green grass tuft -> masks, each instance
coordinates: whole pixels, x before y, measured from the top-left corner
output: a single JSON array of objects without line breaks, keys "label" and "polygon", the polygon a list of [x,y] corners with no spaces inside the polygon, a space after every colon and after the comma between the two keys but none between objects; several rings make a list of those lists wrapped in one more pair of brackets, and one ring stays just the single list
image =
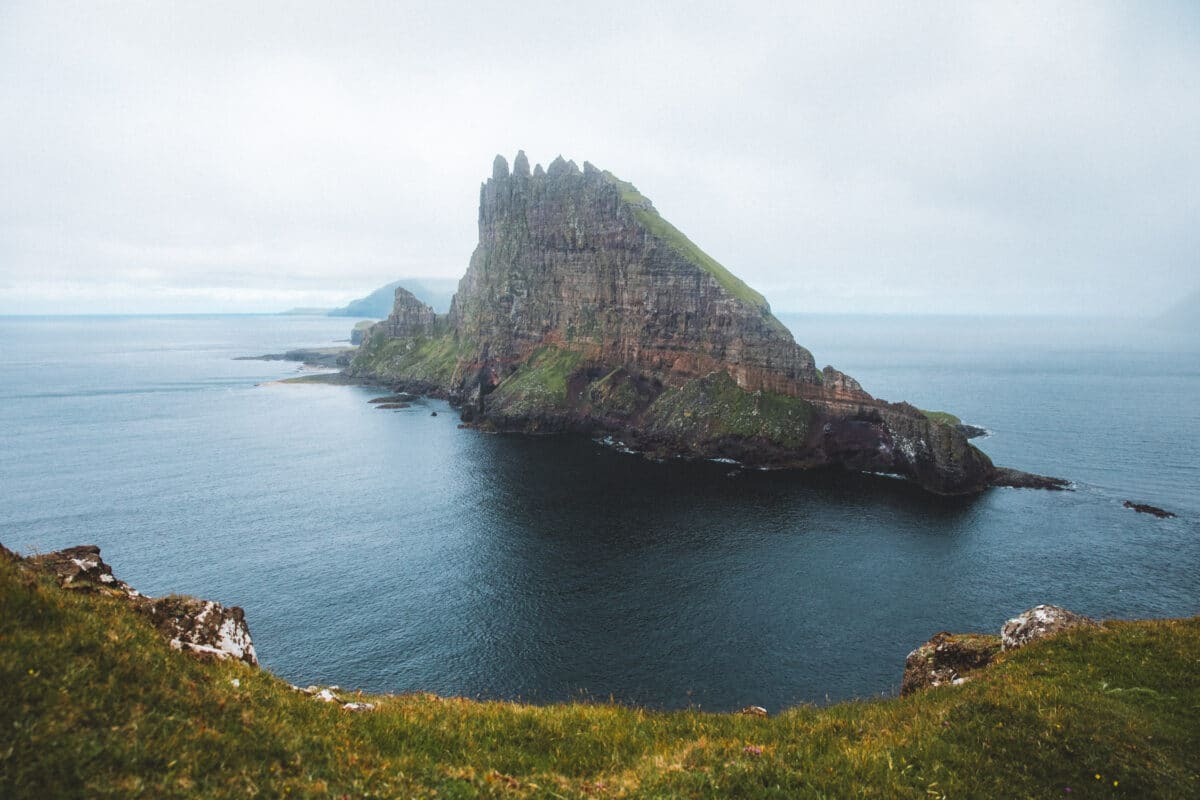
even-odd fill
[{"label": "green grass tuft", "polygon": [[929,411],[921,409],[921,413],[928,419],[933,422],[944,425],[956,426],[961,424],[961,419],[955,415],[944,411]]}]

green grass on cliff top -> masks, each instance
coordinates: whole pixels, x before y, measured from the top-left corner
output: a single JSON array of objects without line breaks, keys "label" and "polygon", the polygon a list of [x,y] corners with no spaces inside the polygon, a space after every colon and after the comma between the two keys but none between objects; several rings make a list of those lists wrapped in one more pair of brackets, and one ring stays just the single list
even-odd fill
[{"label": "green grass on cliff top", "polygon": [[605,176],[619,191],[623,200],[631,205],[639,222],[657,237],[665,242],[688,260],[713,276],[724,289],[732,295],[769,313],[769,305],[764,296],[754,290],[701,249],[670,223],[659,215],[647,198],[642,195],[633,184],[623,181],[608,171]]},{"label": "green grass on cliff top", "polygon": [[1075,632],[1010,653],[966,685],[919,692],[909,698],[790,709],[766,719],[695,711],[655,712],[612,705],[565,704],[543,707],[417,695],[377,698],[378,710],[355,714],[296,693],[268,672],[236,663],[203,664],[166,646],[149,624],[115,599],[68,592],[5,561],[0,562],[0,798],[486,797],[605,798],[614,797],[927,798],[1200,797],[1200,619],[1110,624],[1105,630]]},{"label": "green grass on cliff top", "polygon": [[957,416],[949,412],[941,411],[930,411],[921,409],[921,413],[929,420],[936,423],[953,426],[961,424],[961,419]]}]

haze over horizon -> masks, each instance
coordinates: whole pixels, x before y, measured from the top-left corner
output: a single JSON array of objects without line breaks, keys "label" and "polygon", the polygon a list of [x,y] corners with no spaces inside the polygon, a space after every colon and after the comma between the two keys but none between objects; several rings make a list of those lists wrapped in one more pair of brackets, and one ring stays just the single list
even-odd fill
[{"label": "haze over horizon", "polygon": [[669,221],[784,312],[1155,315],[1195,292],[1200,284],[1200,4],[1055,4],[783,5],[613,4],[580,12],[541,2],[510,9],[363,3],[63,5],[17,1],[0,5],[0,176],[0,313],[275,312],[298,306],[338,306],[403,276],[458,279],[476,242],[477,193],[496,153],[547,164],[557,155],[605,168],[637,185]]}]

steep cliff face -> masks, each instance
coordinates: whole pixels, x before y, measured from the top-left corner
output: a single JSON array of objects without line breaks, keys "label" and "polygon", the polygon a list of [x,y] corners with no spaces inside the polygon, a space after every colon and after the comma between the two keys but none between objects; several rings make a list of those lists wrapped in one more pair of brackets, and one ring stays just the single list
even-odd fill
[{"label": "steep cliff face", "polygon": [[853,379],[830,367],[818,371],[812,356],[771,313],[766,300],[706,254],[658,214],[651,203],[631,185],[586,163],[582,169],[560,157],[547,168],[532,170],[521,152],[511,172],[505,159],[497,155],[492,176],[480,189],[479,242],[447,315],[440,316],[400,288],[392,315],[370,331],[349,372],[357,377],[451,398],[462,403],[464,419],[501,431],[611,433],[653,454],[734,458],[750,465],[784,467],[832,465],[904,475],[937,493],[976,492],[989,484],[993,464],[953,426],[931,419],[912,406],[875,400]]},{"label": "steep cliff face", "polygon": [[618,364],[676,386],[719,369],[727,369],[742,388],[796,394],[822,385],[811,354],[795,343],[758,294],[706,256],[655,212],[652,205],[631,187],[585,163],[583,171],[559,157],[544,174],[531,175],[522,153],[511,175],[503,158],[497,157],[492,177],[480,191],[479,243],[450,311],[451,323],[460,336],[479,344],[479,358],[496,372],[485,379],[502,380],[508,367],[524,362],[534,350],[550,343],[582,354],[587,361]]}]

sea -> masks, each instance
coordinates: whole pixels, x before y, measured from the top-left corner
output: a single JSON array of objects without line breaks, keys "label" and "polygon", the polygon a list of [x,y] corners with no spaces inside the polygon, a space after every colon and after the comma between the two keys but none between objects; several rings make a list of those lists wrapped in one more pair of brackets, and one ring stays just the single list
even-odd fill
[{"label": "sea", "polygon": [[[568,700],[724,711],[752,704],[770,709],[896,694],[907,653],[941,630],[997,632],[1007,617],[1046,602],[1099,618],[1179,617],[1200,614],[1200,343],[1135,322],[1035,317],[780,316],[818,360],[845,370],[876,396],[952,413],[990,432],[975,442],[998,464],[1070,479],[1071,492],[994,489],[972,497],[940,499],[894,478],[839,472],[763,472],[703,461],[657,463],[581,437],[490,435],[463,428],[447,403],[422,399],[403,410],[382,410],[366,402],[382,392],[365,387],[276,383],[301,373],[297,363],[234,358],[345,341],[354,319],[268,316],[0,317],[0,542],[25,554],[96,543],[119,577],[149,595],[190,594],[244,607],[262,665],[292,683],[547,703]],[[1125,499],[1162,507],[1178,515],[1165,520],[1123,508]]]}]

